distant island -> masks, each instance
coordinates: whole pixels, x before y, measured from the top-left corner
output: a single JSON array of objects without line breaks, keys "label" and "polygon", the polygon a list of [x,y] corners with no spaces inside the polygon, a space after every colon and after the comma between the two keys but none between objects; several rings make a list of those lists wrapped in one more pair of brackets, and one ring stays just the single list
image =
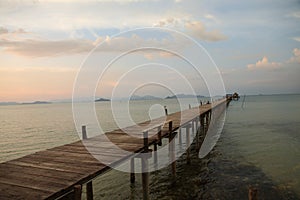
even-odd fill
[{"label": "distant island", "polygon": [[190,95],[182,94],[176,94],[178,95],[168,96],[164,99],[170,99],[185,98],[203,98],[206,96],[198,95],[192,95],[188,94]]},{"label": "distant island", "polygon": [[0,102],[0,105],[19,105],[19,103],[15,102]]},{"label": "distant island", "polygon": [[102,98],[98,98],[100,99],[96,99],[95,102],[105,102],[110,101],[110,99]]},{"label": "distant island", "polygon": [[142,96],[134,95],[130,97],[130,100],[157,100],[161,99],[161,98],[149,95]]},{"label": "distant island", "polygon": [[28,102],[24,103],[20,103],[23,105],[27,105],[38,104],[51,104],[51,102],[43,101],[37,101],[33,102],[30,102],[26,103]]}]

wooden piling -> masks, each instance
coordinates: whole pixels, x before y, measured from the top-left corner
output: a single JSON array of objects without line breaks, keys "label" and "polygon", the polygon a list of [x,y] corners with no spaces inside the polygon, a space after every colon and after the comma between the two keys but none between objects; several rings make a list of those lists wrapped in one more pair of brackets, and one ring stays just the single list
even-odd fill
[{"label": "wooden piling", "polygon": [[157,148],[157,143],[154,143],[154,164],[156,171],[158,167],[158,161]]},{"label": "wooden piling", "polygon": [[81,200],[82,198],[82,186],[80,185],[75,185],[74,188],[74,200]]},{"label": "wooden piling", "polygon": [[181,128],[178,129],[179,145],[181,149],[182,146],[182,137]]},{"label": "wooden piling", "polygon": [[158,137],[158,145],[161,146],[162,144],[162,137],[161,133],[162,135],[161,126],[159,126],[158,129],[158,135],[157,133]]},{"label": "wooden piling", "polygon": [[86,126],[84,126],[86,125],[82,126],[82,139],[87,139],[87,137]]},{"label": "wooden piling", "polygon": [[191,133],[192,131],[192,137],[194,137],[195,131],[195,120],[192,120],[191,123],[192,129]]},{"label": "wooden piling", "polygon": [[91,181],[87,183],[86,186],[86,194],[87,200],[93,200],[93,186],[92,181]]},{"label": "wooden piling", "polygon": [[131,158],[130,163],[130,168],[131,166],[130,171],[131,169],[130,177],[130,181],[131,183],[135,183],[135,167],[134,158]]},{"label": "wooden piling", "polygon": [[199,142],[199,134],[200,136],[199,131],[199,124],[200,118],[199,120],[200,116],[199,115],[196,119],[196,148],[198,149],[200,145]]},{"label": "wooden piling", "polygon": [[188,124],[185,128],[186,128],[186,145],[187,149],[186,150],[187,160],[187,164],[190,164],[191,163],[190,154],[190,126],[192,125]]},{"label": "wooden piling", "polygon": [[171,162],[172,173],[173,177],[176,177],[176,163],[175,146],[175,142],[174,135],[172,131],[173,126],[173,122],[171,120],[169,123],[169,159],[170,159],[172,163]]},{"label": "wooden piling", "polygon": [[172,139],[170,143],[170,148],[171,152],[170,150],[172,163],[171,165],[172,169],[172,173],[173,177],[176,177],[176,162],[175,147],[175,138],[174,140],[172,136]]},{"label": "wooden piling", "polygon": [[148,159],[146,157],[142,157],[141,161],[142,165],[142,179],[143,195],[143,200],[149,200],[149,180],[148,163]]},{"label": "wooden piling", "polygon": [[205,131],[205,120],[204,122],[205,118],[202,114],[200,117],[200,121],[201,131],[202,133],[201,134],[205,136],[206,132]]},{"label": "wooden piling", "polygon": [[[148,157],[147,155],[143,155],[141,159],[142,169],[142,177],[143,195],[143,200],[148,200],[149,198],[149,180],[148,163]],[[149,150],[148,143],[148,131],[144,131],[146,132],[143,132],[144,142],[144,149],[143,153],[147,154]]]},{"label": "wooden piling", "polygon": [[210,122],[210,116],[209,118],[210,114],[208,111],[206,114],[206,129],[208,130]]},{"label": "wooden piling", "polygon": [[143,136],[144,146],[144,153],[147,153],[149,149],[148,136],[148,131],[144,131],[146,132],[143,132]]}]

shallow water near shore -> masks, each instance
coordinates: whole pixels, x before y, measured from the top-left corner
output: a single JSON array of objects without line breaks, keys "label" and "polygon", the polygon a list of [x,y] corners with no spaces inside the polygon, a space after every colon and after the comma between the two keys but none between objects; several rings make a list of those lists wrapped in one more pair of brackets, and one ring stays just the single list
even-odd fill
[{"label": "shallow water near shore", "polygon": [[[150,198],[155,199],[248,199],[248,187],[252,186],[258,189],[258,196],[262,199],[300,199],[300,137],[299,133],[300,127],[300,95],[276,95],[262,96],[246,96],[245,101],[243,95],[239,101],[232,101],[228,107],[225,124],[220,138],[215,148],[205,159],[198,159],[198,153],[193,146],[192,164],[187,166],[184,154],[177,162],[177,176],[175,181],[172,177],[170,167],[165,168],[150,174]],[[7,106],[0,106],[1,113],[0,118],[1,126],[0,130],[2,138],[0,142],[0,162],[16,158],[34,152],[78,140],[78,135],[74,134],[75,130],[72,117],[72,112],[70,104],[51,104],[49,105]],[[94,180],[95,199],[142,199],[141,177],[137,175],[135,184],[129,184],[129,174],[113,170]],[[132,106],[134,119],[142,121],[146,120],[149,116],[142,113],[150,107],[148,106],[159,102],[139,101],[137,107]],[[177,111],[176,101],[165,101],[171,112]],[[97,110],[102,111],[107,108],[106,104],[100,103],[96,105]],[[115,129],[113,123],[107,121],[107,129]]]}]

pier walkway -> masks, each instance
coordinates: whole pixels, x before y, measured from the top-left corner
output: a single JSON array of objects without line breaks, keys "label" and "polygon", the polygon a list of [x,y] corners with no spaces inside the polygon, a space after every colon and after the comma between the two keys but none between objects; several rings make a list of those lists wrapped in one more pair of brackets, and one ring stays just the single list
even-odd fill
[{"label": "pier walkway", "polygon": [[[87,139],[84,132],[84,140],[34,153],[23,157],[2,163],[0,163],[0,200],[35,199],[58,199],[62,198],[75,199],[81,199],[82,186],[86,184],[87,192],[87,199],[93,199],[93,191],[92,180],[96,177],[111,169],[107,164],[114,165],[118,165],[125,161],[132,159],[132,154],[137,153],[148,152],[149,145],[154,145],[154,152],[161,143],[161,139],[166,137],[170,140],[179,128],[192,127],[187,125],[194,122],[197,129],[203,125],[204,121],[208,122],[211,110],[227,103],[231,100],[223,99],[212,103],[203,105],[198,108],[193,108],[180,112],[167,115],[167,120],[163,117],[151,121],[152,128],[149,128],[149,121],[141,123],[137,125],[105,133],[106,134]],[[143,182],[144,200],[149,198],[148,178],[148,173],[142,173]],[[117,151],[113,146],[114,144],[127,151]],[[102,162],[96,159],[93,155],[97,155],[101,156]],[[111,142],[104,142],[105,135],[109,138]],[[173,173],[176,173],[176,165],[173,165]],[[131,181],[134,182],[134,172],[131,175]],[[143,138],[146,132],[148,137]],[[92,148],[93,156],[90,154]],[[83,132],[86,131],[84,126]],[[189,151],[186,155],[189,156]]]}]

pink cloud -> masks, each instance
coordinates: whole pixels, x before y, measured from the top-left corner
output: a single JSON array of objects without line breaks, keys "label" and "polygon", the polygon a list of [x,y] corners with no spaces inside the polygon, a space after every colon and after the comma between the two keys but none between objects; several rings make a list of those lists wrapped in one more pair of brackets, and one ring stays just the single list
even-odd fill
[{"label": "pink cloud", "polygon": [[273,62],[269,62],[268,58],[265,55],[262,59],[262,60],[257,61],[255,64],[251,64],[247,65],[247,69],[250,70],[269,69],[276,69],[280,68],[282,64],[281,63]]}]

